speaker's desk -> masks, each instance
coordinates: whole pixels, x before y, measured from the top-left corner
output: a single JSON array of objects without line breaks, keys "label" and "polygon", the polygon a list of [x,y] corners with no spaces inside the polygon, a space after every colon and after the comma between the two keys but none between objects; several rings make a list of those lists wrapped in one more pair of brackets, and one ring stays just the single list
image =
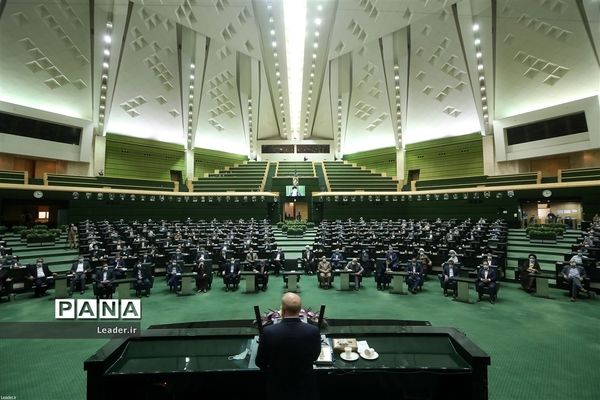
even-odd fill
[{"label": "speaker's desk", "polygon": [[[200,398],[210,393],[221,393],[223,398],[238,399],[264,399],[264,375],[254,364],[257,331],[247,321],[248,327],[220,327],[214,323],[212,328],[194,329],[160,329],[143,331],[140,337],[112,340],[84,363],[84,368],[87,372],[87,396],[89,400],[145,398],[160,399],[177,399]],[[330,326],[323,332],[327,338],[354,338],[365,341],[379,353],[379,359],[372,361],[362,359],[347,363],[334,354],[332,364],[314,368],[322,398],[362,399],[372,397],[375,390],[379,398],[410,399],[487,399],[487,367],[490,363],[490,357],[455,328],[436,328],[428,326],[378,325],[377,321],[352,320],[346,325]],[[248,356],[240,360],[230,358],[247,350]]]}]

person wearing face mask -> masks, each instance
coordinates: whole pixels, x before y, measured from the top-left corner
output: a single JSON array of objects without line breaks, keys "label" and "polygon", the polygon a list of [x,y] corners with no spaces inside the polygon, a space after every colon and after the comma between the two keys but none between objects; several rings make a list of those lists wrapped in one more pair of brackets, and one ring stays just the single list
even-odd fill
[{"label": "person wearing face mask", "polygon": [[432,262],[430,258],[425,254],[425,250],[422,248],[419,249],[419,254],[417,258],[417,259],[421,264],[423,268],[423,273],[426,275],[431,272],[432,264]]},{"label": "person wearing face mask", "polygon": [[421,263],[417,261],[416,257],[413,256],[411,260],[406,264],[405,270],[408,274],[406,281],[408,288],[411,293],[416,294],[419,287],[421,287],[423,283],[423,271]]},{"label": "person wearing face mask", "polygon": [[44,263],[42,257],[38,257],[35,264],[29,266],[27,278],[31,280],[35,286],[34,293],[36,298],[45,294],[48,288],[48,279],[53,279],[54,274],[49,270],[48,265]]},{"label": "person wearing face mask", "polygon": [[80,294],[84,294],[86,286],[86,274],[91,270],[89,261],[84,260],[84,256],[80,256],[77,261],[74,262],[70,270],[70,274],[72,275],[70,286],[70,294],[72,295],[75,290],[76,283],[80,281]]},{"label": "person wearing face mask", "polygon": [[581,291],[588,294],[588,290],[583,287],[582,281],[586,278],[586,274],[585,270],[582,266],[578,265],[576,261],[572,258],[569,263],[569,264],[565,266],[561,272],[561,274],[565,280],[569,283],[570,287],[570,296],[572,302],[576,301],[577,296],[580,290]]},{"label": "person wearing face mask", "polygon": [[541,268],[538,262],[536,254],[531,253],[533,254],[529,254],[528,259],[521,265],[519,278],[522,288],[529,293],[535,292],[535,286],[536,280],[535,275],[541,273]]},{"label": "person wearing face mask", "polygon": [[460,271],[458,267],[459,266],[455,266],[453,260],[449,260],[442,265],[443,271],[440,279],[443,290],[444,296],[448,296],[448,289],[453,290],[453,297],[457,297],[457,282],[452,278],[460,276]]},{"label": "person wearing face mask", "polygon": [[151,277],[148,268],[145,268],[141,262],[138,262],[133,269],[133,276],[136,280],[134,285],[136,292],[136,297],[140,297],[143,290],[145,293],[145,297],[149,297],[150,293],[151,281]]},{"label": "person wearing face mask", "polygon": [[491,304],[494,304],[496,299],[496,269],[490,268],[487,259],[483,259],[482,266],[479,270],[477,276],[477,281],[476,286],[478,294],[478,301],[482,300],[484,289],[488,288],[489,294],[489,300]]},{"label": "person wearing face mask", "polygon": [[100,270],[96,273],[95,278],[95,285],[96,289],[95,291],[97,298],[107,299],[112,297],[113,292],[114,294],[114,288],[113,284],[114,276],[113,272],[108,266],[106,262],[105,262]]}]

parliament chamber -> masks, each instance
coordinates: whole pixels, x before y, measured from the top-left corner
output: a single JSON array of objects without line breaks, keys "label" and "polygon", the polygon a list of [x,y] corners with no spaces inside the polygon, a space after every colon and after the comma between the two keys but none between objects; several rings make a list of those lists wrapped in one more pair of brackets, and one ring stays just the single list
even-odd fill
[{"label": "parliament chamber", "polygon": [[[184,399],[208,396],[226,399],[267,399],[270,373],[259,368],[258,351],[265,330],[285,322],[284,297],[295,292],[301,299],[300,320],[319,328],[321,352],[311,365],[320,398],[551,400],[598,398],[600,255],[600,8],[599,0],[160,0],[1,0],[0,9],[0,399]],[[302,394],[305,381],[292,373],[288,384]],[[300,353],[305,342],[288,345]]]}]

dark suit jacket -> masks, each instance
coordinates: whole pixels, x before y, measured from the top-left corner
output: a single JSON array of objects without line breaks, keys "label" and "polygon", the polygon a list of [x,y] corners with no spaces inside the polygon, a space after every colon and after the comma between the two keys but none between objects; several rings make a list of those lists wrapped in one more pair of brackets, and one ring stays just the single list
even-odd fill
[{"label": "dark suit jacket", "polygon": [[[99,269],[96,274],[95,277],[95,281],[98,283],[102,283],[104,274],[104,271],[101,269]],[[114,273],[112,269],[110,268],[105,272],[107,272],[106,279],[109,281],[113,281],[114,279]]]},{"label": "dark suit jacket", "polygon": [[[35,278],[37,278],[37,266],[36,264],[32,264],[28,266],[27,276],[31,276]],[[43,262],[42,267],[46,278],[47,278],[52,276],[52,272],[49,269],[47,264]]]},{"label": "dark suit jacket", "polygon": [[[491,282],[495,282],[496,280],[496,268],[489,268],[488,273],[488,278],[490,281]],[[482,267],[483,268],[479,268],[477,279],[478,281],[482,281],[484,278],[484,268]]]},{"label": "dark suit jacket", "polygon": [[[450,267],[448,263],[444,263],[443,266],[443,275],[445,276],[449,276],[449,273]],[[454,265],[453,268],[453,277],[459,277],[460,273],[460,268],[456,265]]]},{"label": "dark suit jacket", "polygon": [[309,255],[307,250],[303,250],[302,253],[302,259],[303,261],[312,262],[314,261],[314,257],[315,255],[314,251],[310,250],[310,255]]},{"label": "dark suit jacket", "polygon": [[318,328],[303,322],[298,318],[284,318],[280,323],[266,327],[260,339],[256,357],[256,365],[262,370],[266,372],[267,390],[267,399],[284,399],[288,400],[297,399],[318,399],[318,389],[313,371],[313,362],[319,357],[321,345],[320,334]]},{"label": "dark suit jacket", "polygon": [[[88,271],[90,269],[90,265],[89,261],[84,260],[83,262],[83,266],[84,272]],[[73,273],[76,272],[78,265],[78,261],[77,261],[73,263],[70,271]]]}]

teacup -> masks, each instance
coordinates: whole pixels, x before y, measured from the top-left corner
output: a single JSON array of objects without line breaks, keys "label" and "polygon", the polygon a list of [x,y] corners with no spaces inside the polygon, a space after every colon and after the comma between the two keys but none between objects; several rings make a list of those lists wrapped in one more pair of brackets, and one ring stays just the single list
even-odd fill
[{"label": "teacup", "polygon": [[349,345],[348,347],[345,347],[345,356],[349,358],[351,357],[352,353],[352,349]]},{"label": "teacup", "polygon": [[375,353],[373,348],[366,348],[364,351],[364,355],[367,357],[372,357]]}]

